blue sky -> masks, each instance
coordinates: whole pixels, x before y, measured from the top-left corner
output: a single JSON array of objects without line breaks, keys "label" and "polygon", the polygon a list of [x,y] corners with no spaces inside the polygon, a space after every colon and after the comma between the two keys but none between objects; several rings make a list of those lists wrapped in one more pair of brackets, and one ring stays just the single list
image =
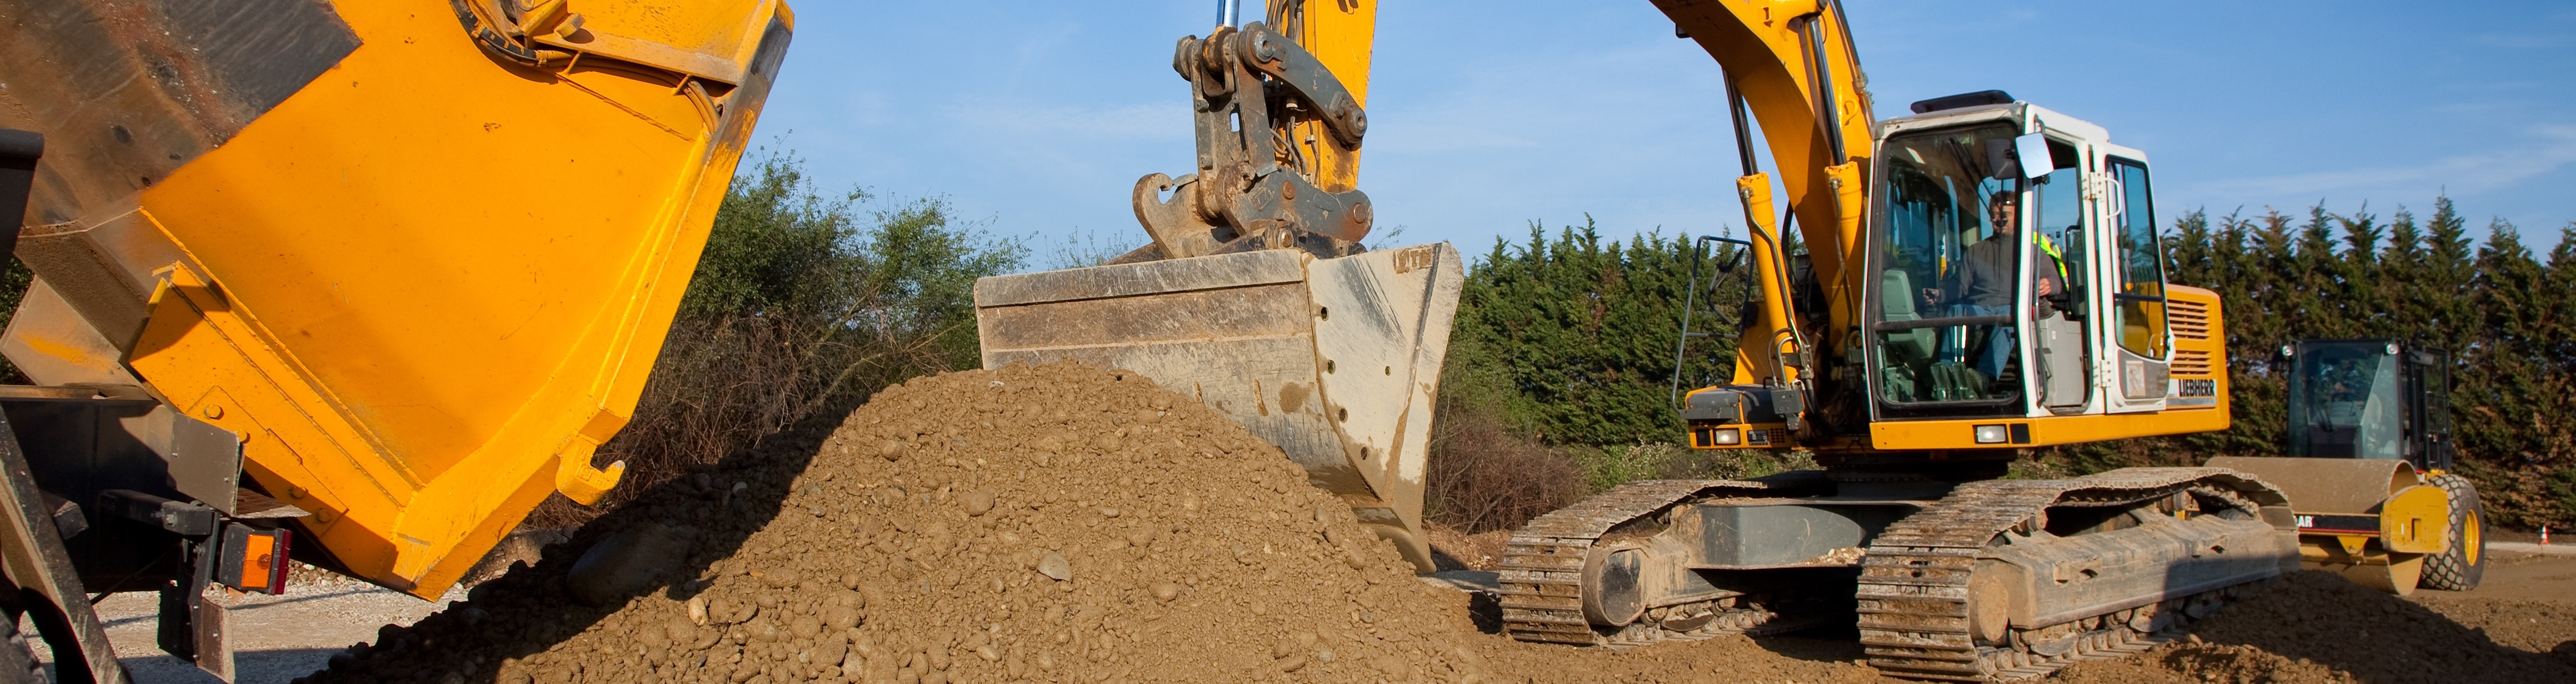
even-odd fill
[{"label": "blue sky", "polygon": [[[2320,201],[2332,212],[2428,210],[2445,192],[2476,225],[2504,217],[2545,248],[2576,211],[2576,4],[2336,2],[1984,3],[1852,0],[1847,10],[1881,116],[1901,115],[1910,101],[1991,87],[2110,128],[2114,141],[2147,151],[2155,167],[2160,217],[2188,210],[2301,213]],[[1185,172],[1192,156],[1185,85],[1168,67],[1174,39],[1210,28],[1214,0],[1045,3],[954,0],[930,3],[826,2],[799,2],[796,41],[760,127],[763,145],[797,152],[826,189],[860,187],[885,198],[941,196],[997,234],[1033,236],[1038,258],[1082,234],[1121,247],[1144,243],[1126,199],[1140,175]],[[1742,222],[1731,188],[1736,171],[1718,67],[1647,2],[1396,1],[1382,6],[1361,187],[1373,197],[1380,231],[1401,226],[1403,243],[1449,240],[1476,254],[1542,220],[1551,229],[1593,217],[1607,234],[1706,232]]]}]

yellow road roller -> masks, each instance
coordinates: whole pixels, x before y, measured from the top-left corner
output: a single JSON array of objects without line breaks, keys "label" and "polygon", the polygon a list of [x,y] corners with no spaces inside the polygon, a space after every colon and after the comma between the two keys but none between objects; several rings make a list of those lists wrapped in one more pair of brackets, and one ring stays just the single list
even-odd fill
[{"label": "yellow road roller", "polygon": [[2280,368],[2287,371],[2285,457],[2218,457],[2207,464],[2254,474],[2286,493],[2295,511],[2303,566],[2340,572],[2356,582],[2404,595],[2420,586],[2461,592],[2479,584],[2485,564],[2482,505],[2471,481],[2451,471],[2456,454],[2449,390],[2449,356],[2444,350],[2398,339],[2301,340],[2282,347]]}]

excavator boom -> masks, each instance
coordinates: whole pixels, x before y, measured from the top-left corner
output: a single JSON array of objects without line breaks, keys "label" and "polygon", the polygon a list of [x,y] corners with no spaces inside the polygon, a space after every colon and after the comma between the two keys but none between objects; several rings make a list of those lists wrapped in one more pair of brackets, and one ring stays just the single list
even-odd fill
[{"label": "excavator boom", "polygon": [[[1733,384],[1793,389],[1801,398],[1815,395],[1813,367],[1819,350],[1841,350],[1854,341],[1843,338],[1857,316],[1858,269],[1845,267],[1860,260],[1860,225],[1866,206],[1865,164],[1872,151],[1875,123],[1872,104],[1839,1],[1777,2],[1754,0],[1656,0],[1655,5],[1675,22],[1676,31],[1700,44],[1724,69],[1742,172],[1735,185],[1744,208],[1763,305],[1759,319],[1742,331]],[[1780,232],[1793,227],[1799,231],[1826,311],[1798,311],[1789,258]],[[1759,125],[1777,176],[1760,170],[1747,116]],[[1773,198],[1774,181],[1787,195]]]}]

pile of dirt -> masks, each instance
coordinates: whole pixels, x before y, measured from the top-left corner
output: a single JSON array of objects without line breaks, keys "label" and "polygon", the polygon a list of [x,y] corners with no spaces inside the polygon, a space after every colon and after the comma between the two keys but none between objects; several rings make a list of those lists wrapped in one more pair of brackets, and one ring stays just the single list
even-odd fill
[{"label": "pile of dirt", "polygon": [[[538,561],[475,588],[466,600],[407,629],[390,626],[307,681],[392,684],[410,682],[902,682],[1316,681],[1525,682],[1529,671],[1562,671],[1574,649],[1522,646],[1476,629],[1463,594],[1421,584],[1393,548],[1363,530],[1347,505],[1316,488],[1279,452],[1200,404],[1131,374],[1053,363],[925,377],[882,392],[829,432],[810,425],[659,488],[586,527]],[[1876,673],[1858,665],[1781,659],[1747,669],[1730,663],[1764,652],[1736,637],[1653,653],[1585,652],[1589,665],[1548,681],[1699,679],[1725,671],[1804,681],[1873,681]]]},{"label": "pile of dirt", "polygon": [[2469,611],[2485,612],[2498,623],[2537,622],[2554,614],[2561,623],[2576,610],[2561,604],[2452,599],[2419,595],[2447,611],[2363,587],[2328,573],[2310,570],[2277,580],[2269,587],[2193,626],[2190,637],[2129,659],[2080,663],[2060,673],[2062,678],[2078,683],[2147,682],[2271,682],[2283,684],[2446,682],[2576,682],[2576,659],[2498,643]]}]

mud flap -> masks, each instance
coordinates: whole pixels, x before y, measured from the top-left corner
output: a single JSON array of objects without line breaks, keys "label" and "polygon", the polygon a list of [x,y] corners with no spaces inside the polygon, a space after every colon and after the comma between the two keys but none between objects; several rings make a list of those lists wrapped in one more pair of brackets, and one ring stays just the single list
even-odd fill
[{"label": "mud flap", "polygon": [[213,538],[185,540],[187,557],[193,562],[185,564],[185,573],[160,591],[157,639],[160,647],[166,652],[191,662],[207,673],[229,683],[236,680],[234,653],[229,641],[228,622],[229,601],[214,576],[222,557]]}]

